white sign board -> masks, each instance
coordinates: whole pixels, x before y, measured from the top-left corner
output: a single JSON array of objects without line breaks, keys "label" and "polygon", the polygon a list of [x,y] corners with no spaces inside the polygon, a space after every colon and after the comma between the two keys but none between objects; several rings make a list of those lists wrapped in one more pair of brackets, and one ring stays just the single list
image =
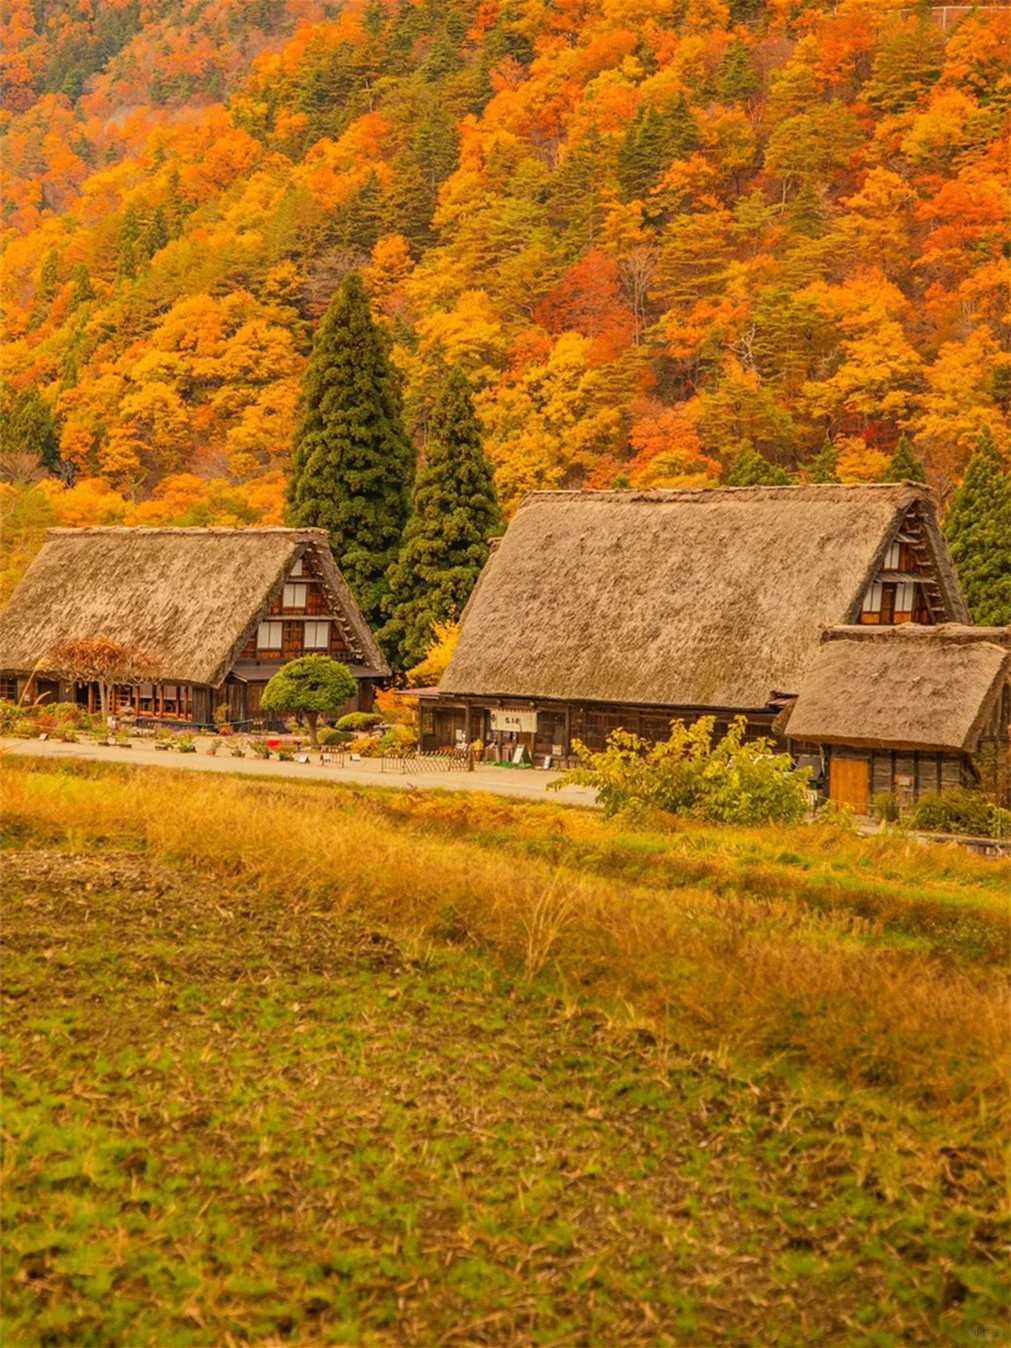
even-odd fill
[{"label": "white sign board", "polygon": [[537,713],[533,711],[521,711],[497,709],[492,709],[490,713],[492,732],[535,733],[537,726]]}]

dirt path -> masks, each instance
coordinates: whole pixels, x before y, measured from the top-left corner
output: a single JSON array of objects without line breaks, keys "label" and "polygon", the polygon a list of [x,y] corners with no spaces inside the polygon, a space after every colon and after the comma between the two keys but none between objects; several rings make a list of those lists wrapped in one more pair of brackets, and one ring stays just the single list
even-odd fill
[{"label": "dirt path", "polygon": [[347,762],[344,767],[322,766],[316,753],[311,754],[309,764],[233,757],[224,750],[212,757],[206,752],[212,737],[198,739],[196,754],[156,751],[151,741],[137,740],[131,748],[105,747],[89,742],[66,743],[56,740],[0,739],[0,753],[35,756],[51,759],[79,759],[141,764],[204,772],[251,774],[257,776],[307,778],[415,790],[420,788],[474,791],[483,791],[502,796],[554,800],[565,803],[591,806],[596,802],[592,789],[571,786],[546,794],[548,784],[561,775],[536,769],[512,769],[480,764],[473,772],[383,771],[378,759]]}]

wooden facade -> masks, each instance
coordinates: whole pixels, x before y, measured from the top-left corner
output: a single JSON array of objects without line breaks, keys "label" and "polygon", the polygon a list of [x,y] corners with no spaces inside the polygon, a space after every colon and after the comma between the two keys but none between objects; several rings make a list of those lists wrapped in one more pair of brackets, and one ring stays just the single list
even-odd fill
[{"label": "wooden facade", "polygon": [[[557,701],[542,699],[494,699],[448,697],[436,691],[419,696],[420,735],[423,752],[443,752],[480,741],[484,762],[511,762],[518,748],[525,749],[528,761],[542,765],[549,759],[551,767],[574,766],[578,761],[571,746],[576,739],[594,752],[604,749],[610,732],[623,728],[651,742],[668,738],[672,720],[694,721],[705,715],[714,715],[716,734],[725,733],[732,718],[725,708],[665,707]],[[771,734],[778,707],[746,711],[750,735]]]},{"label": "wooden facade", "polygon": [[[3,690],[12,700],[75,701],[95,712],[101,707],[97,684],[75,686],[44,668],[47,648],[66,638],[105,636],[150,655],[151,679],[114,688],[110,711],[137,720],[208,727],[224,715],[235,725],[265,721],[260,701],[268,680],[289,660],[317,652],[345,662],[356,679],[357,691],[344,710],[371,710],[376,685],[391,673],[334,563],[323,530],[94,529],[53,531],[0,619],[4,656],[14,667],[3,670]],[[46,593],[68,569],[92,576],[92,588],[77,613],[63,591],[53,597],[62,606],[45,622]],[[19,616],[30,614],[36,631],[26,634],[24,621],[14,635]]]}]

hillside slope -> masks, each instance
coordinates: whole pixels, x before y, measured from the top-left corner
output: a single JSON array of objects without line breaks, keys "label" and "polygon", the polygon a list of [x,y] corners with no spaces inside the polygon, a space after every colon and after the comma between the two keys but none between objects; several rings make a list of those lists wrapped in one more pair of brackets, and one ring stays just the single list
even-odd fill
[{"label": "hillside slope", "polygon": [[204,489],[190,474],[228,484],[251,519],[276,512],[311,328],[345,270],[360,266],[391,333],[413,434],[423,443],[434,366],[458,360],[473,380],[505,506],[530,487],[706,484],[745,441],[792,472],[832,440],[845,480],[878,478],[902,428],[913,434],[933,485],[949,493],[984,422],[1008,448],[1006,193],[1009,9],[979,9],[944,33],[938,15],[869,0],[787,5],[775,0],[449,0],[445,3],[162,3],[37,7],[20,0],[4,7],[12,60],[5,110],[4,334],[9,392],[39,387],[64,461],[135,499],[181,498],[158,513],[173,518]]}]

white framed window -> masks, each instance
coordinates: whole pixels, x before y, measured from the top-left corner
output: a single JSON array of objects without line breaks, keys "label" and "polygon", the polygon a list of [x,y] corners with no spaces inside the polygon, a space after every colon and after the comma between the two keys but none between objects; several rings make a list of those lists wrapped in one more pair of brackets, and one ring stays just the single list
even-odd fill
[{"label": "white framed window", "polygon": [[280,649],[282,645],[282,623],[278,621],[268,621],[259,623],[257,638],[257,650],[273,650]]},{"label": "white framed window", "polygon": [[897,541],[893,541],[890,545],[887,552],[884,563],[884,569],[890,571],[896,571],[900,569],[901,565],[901,544]]},{"label": "white framed window", "polygon": [[307,585],[303,583],[285,583],[283,597],[283,606],[285,610],[304,609],[306,605]]},{"label": "white framed window", "polygon": [[327,650],[329,646],[329,621],[310,621],[305,623],[304,646],[306,650]]},{"label": "white framed window", "polygon": [[862,607],[864,612],[880,612],[882,605],[882,585],[879,583],[875,583],[870,586],[865,594]]},{"label": "white framed window", "polygon": [[292,566],[289,573],[289,579],[303,576],[304,572],[303,567],[303,562],[300,557]]},{"label": "white framed window", "polygon": [[911,613],[914,607],[915,599],[915,584],[909,583],[899,583],[896,590],[895,611],[903,613]]}]

